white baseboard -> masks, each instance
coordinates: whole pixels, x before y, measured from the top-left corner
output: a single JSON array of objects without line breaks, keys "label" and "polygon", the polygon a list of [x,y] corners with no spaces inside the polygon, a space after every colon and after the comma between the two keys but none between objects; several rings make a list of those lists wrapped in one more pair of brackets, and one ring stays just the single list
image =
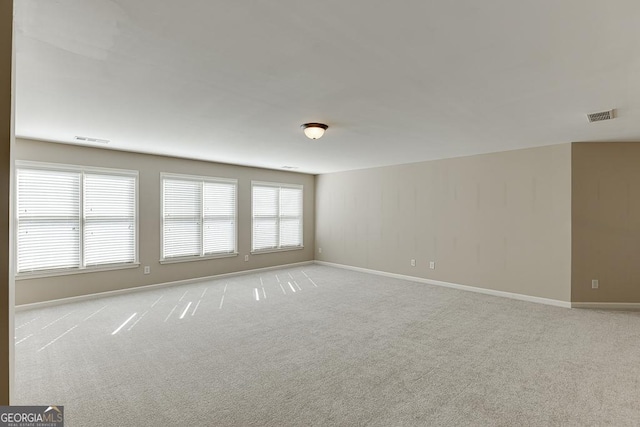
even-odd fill
[{"label": "white baseboard", "polygon": [[160,288],[185,285],[211,280],[244,275],[265,271],[289,268],[305,265],[309,265],[314,263],[314,261],[306,261],[304,262],[294,263],[253,269],[202,277],[142,286],[77,296],[41,302],[18,305],[14,307],[16,312],[37,308],[41,308],[63,304],[114,296],[151,290]]},{"label": "white baseboard", "polygon": [[571,308],[572,304],[570,302],[521,294],[483,288],[440,281],[418,277],[398,274],[358,267],[315,260],[316,264],[340,268],[367,273],[394,278],[444,287],[467,291],[489,295],[519,300],[548,305],[566,308]]},{"label": "white baseboard", "polygon": [[242,271],[162,283],[78,296],[14,306],[16,312],[37,308],[41,308],[63,304],[139,292],[166,287],[178,286],[196,283],[204,281],[244,275],[267,271],[313,264],[323,265],[393,278],[461,290],[495,296],[537,303],[566,308],[574,308],[640,311],[640,303],[579,302],[570,302],[488,289],[412,276],[393,273],[341,264],[315,260],[260,268]]},{"label": "white baseboard", "polygon": [[600,309],[611,310],[620,310],[635,311],[640,310],[640,303],[618,303],[596,302],[574,302],[570,305],[574,308]]}]

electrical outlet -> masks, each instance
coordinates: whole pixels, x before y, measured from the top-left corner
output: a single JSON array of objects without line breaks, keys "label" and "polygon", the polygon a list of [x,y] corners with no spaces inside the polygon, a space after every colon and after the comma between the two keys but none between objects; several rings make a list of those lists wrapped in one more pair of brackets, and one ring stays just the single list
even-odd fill
[{"label": "electrical outlet", "polygon": [[410,263],[411,265],[411,266],[415,267],[416,265],[416,261],[415,259],[411,259]]},{"label": "electrical outlet", "polygon": [[318,251],[321,255],[322,252],[322,250],[321,246],[318,250]]},{"label": "electrical outlet", "polygon": [[594,279],[593,281],[592,279],[592,289],[598,289],[599,287],[599,280]]},{"label": "electrical outlet", "polygon": [[144,274],[150,274],[150,266],[145,266],[144,269]]},{"label": "electrical outlet", "polygon": [[245,255],[244,260],[246,262],[250,261],[249,260],[249,255]]},{"label": "electrical outlet", "polygon": [[430,261],[429,264],[429,268],[431,269],[435,269],[435,261]]}]

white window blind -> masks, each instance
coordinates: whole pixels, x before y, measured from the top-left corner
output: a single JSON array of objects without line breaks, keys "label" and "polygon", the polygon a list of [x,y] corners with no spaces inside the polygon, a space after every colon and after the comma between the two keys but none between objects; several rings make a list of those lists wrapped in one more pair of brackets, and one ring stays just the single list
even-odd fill
[{"label": "white window blind", "polygon": [[237,184],[235,180],[228,180],[200,177],[177,177],[168,175],[163,177],[163,259],[186,257],[199,257],[232,254],[236,253],[236,229]]},{"label": "white window blind", "polygon": [[86,173],[84,181],[84,266],[120,263],[127,263],[135,261],[136,236],[135,232],[136,214],[136,182],[135,177],[127,176],[103,175]]},{"label": "white window blind", "polygon": [[252,202],[253,214],[253,229],[252,250],[269,249],[273,249],[278,247],[278,198],[279,188],[275,187],[253,185],[253,192]]},{"label": "white window blind", "polygon": [[46,169],[46,165],[40,166],[23,167],[19,165],[16,172],[17,182],[17,272],[21,273],[68,269],[81,269],[103,265],[136,263],[137,257],[136,243],[137,213],[136,200],[137,176],[135,172],[123,171],[111,173],[94,172],[71,166]]},{"label": "white window blind", "polygon": [[252,188],[252,251],[301,247],[303,243],[302,231],[303,227],[303,188],[299,186],[293,186],[271,183],[253,183]]},{"label": "white window blind", "polygon": [[17,272],[22,272],[53,269],[78,268],[80,264],[80,187],[81,173],[71,172],[17,169]]},{"label": "white window blind", "polygon": [[201,205],[200,183],[195,181],[163,179],[164,213],[163,238],[163,258],[169,258],[183,256],[193,256],[200,255],[201,251],[200,239],[201,231],[200,215]]},{"label": "white window blind", "polygon": [[227,183],[215,182],[204,182],[204,232],[203,236],[204,254],[231,253],[235,252],[236,236],[236,185]]}]

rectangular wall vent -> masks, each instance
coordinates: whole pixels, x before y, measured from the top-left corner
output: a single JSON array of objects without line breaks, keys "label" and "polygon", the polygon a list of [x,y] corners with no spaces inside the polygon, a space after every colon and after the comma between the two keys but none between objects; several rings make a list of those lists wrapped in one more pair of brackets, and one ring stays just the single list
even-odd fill
[{"label": "rectangular wall vent", "polygon": [[107,144],[111,141],[104,139],[93,138],[80,136],[75,136],[74,138],[76,141],[87,142],[96,143]]},{"label": "rectangular wall vent", "polygon": [[614,109],[606,111],[587,114],[587,116],[590,123],[591,123],[599,121],[609,120],[614,118]]}]

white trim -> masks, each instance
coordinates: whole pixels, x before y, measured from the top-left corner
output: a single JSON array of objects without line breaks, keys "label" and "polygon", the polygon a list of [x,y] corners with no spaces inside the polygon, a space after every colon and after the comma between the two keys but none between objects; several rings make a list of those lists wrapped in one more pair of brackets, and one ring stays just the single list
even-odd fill
[{"label": "white trim", "polygon": [[277,188],[290,188],[304,190],[304,185],[302,184],[291,184],[287,183],[269,182],[264,181],[252,180],[251,182],[251,186],[255,185],[262,186],[267,186]]},{"label": "white trim", "polygon": [[[15,279],[40,278],[72,274],[130,268],[134,268],[140,266],[139,257],[139,170],[109,168],[92,166],[55,163],[25,160],[15,160],[12,175],[13,180],[12,184],[14,217],[16,221],[19,215],[17,211],[18,206],[17,175],[19,169],[24,169],[41,171],[70,172],[78,173],[80,177],[79,188],[79,208],[78,212],[79,236],[79,242],[78,267],[70,269],[50,269],[18,272],[18,228],[14,223],[13,230],[13,243],[14,263],[13,267]],[[86,224],[84,208],[85,198],[85,182],[86,174],[104,175],[133,178],[135,186],[134,217],[135,224],[134,249],[134,258],[132,263],[85,265],[85,256],[84,233]]]},{"label": "white trim", "polygon": [[45,162],[22,160],[16,160],[15,163],[16,169],[28,169],[49,170],[58,171],[81,172],[95,173],[120,176],[132,176],[139,177],[139,171],[137,170],[110,168],[81,165],[77,165]]},{"label": "white trim", "polygon": [[206,255],[202,256],[195,256],[179,257],[160,259],[159,262],[161,264],[168,264],[188,262],[199,261],[211,260],[225,258],[235,257],[239,255],[238,251],[233,253],[215,254]]},{"label": "white trim", "polygon": [[221,278],[238,276],[279,269],[292,268],[298,266],[313,264],[314,260],[301,262],[240,271],[209,276],[181,280],[156,284],[139,286],[130,288],[83,295],[40,302],[27,304],[15,305],[15,312],[21,311],[83,301],[97,299],[119,295],[140,292],[160,288],[185,285],[211,280],[221,279]]},{"label": "white trim", "polygon": [[166,178],[180,180],[186,180],[198,182],[203,181],[217,183],[221,183],[238,184],[238,179],[222,177],[218,177],[197,175],[190,175],[174,173],[166,172],[161,172],[160,174],[162,179]]},{"label": "white trim", "polygon": [[361,272],[399,279],[449,288],[495,296],[542,304],[566,308],[571,308],[572,304],[569,302],[546,298],[489,289],[440,281],[413,276],[404,275],[375,270],[316,260],[316,264],[339,268]]},{"label": "white trim", "polygon": [[612,310],[634,310],[632,311],[640,310],[640,303],[622,303],[600,302],[575,302],[571,303],[571,308],[599,309]]},{"label": "white trim", "polygon": [[[160,172],[160,244],[160,263],[165,264],[188,261],[194,261],[197,259],[188,259],[176,260],[183,257],[164,258],[164,246],[165,242],[164,238],[165,214],[165,180],[180,180],[200,183],[201,208],[200,219],[200,248],[201,254],[196,256],[198,260],[202,260],[234,256],[238,255],[239,213],[238,179],[218,177],[206,176],[189,175],[165,172]],[[205,221],[204,210],[204,182],[210,183],[233,184],[235,192],[235,210],[234,214],[235,232],[234,253],[210,256],[204,253],[204,225]]]},{"label": "white trim", "polygon": [[304,249],[304,246],[287,246],[289,247],[273,248],[256,250],[254,251],[250,251],[251,255],[256,255],[270,253],[284,252],[288,251],[299,250]]},{"label": "white trim", "polygon": [[[292,250],[304,248],[304,220],[305,216],[304,199],[304,185],[300,184],[293,184],[268,182],[252,180],[250,186],[251,190],[250,199],[251,221],[251,254],[256,254]],[[282,218],[280,214],[280,202],[281,198],[280,191],[282,188],[297,189],[301,191],[300,233],[301,240],[300,238],[301,245],[294,247],[289,246],[273,248],[267,248],[255,249],[254,246],[254,199],[254,186],[263,187],[267,187],[278,188],[278,210],[276,215],[278,234],[278,244],[280,244],[280,225]]]},{"label": "white trim", "polygon": [[96,267],[90,266],[85,268],[63,269],[40,270],[36,270],[32,272],[23,272],[19,273],[15,276],[15,280],[24,280],[42,278],[77,274],[90,273],[137,268],[141,265],[138,261],[134,263],[118,264],[107,264],[95,266]]}]

